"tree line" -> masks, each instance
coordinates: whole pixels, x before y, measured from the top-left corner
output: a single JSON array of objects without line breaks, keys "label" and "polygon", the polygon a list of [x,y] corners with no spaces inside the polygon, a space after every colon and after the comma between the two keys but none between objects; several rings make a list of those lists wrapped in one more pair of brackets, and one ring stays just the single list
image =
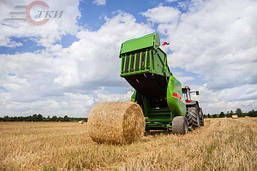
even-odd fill
[{"label": "tree line", "polygon": [[70,117],[66,115],[63,117],[59,116],[55,116],[49,117],[51,116],[44,117],[43,115],[39,114],[32,114],[34,115],[26,116],[12,116],[14,117],[8,116],[0,117],[0,122],[7,122],[20,121],[37,122],[68,122],[85,121],[86,123],[87,119],[88,118],[78,118]]},{"label": "tree line", "polygon": [[241,109],[239,108],[238,107],[234,113],[231,109],[231,111],[227,111],[226,113],[222,112],[219,114],[208,114],[203,116],[206,118],[220,118],[231,117],[233,115],[238,115],[238,117],[243,117],[247,116],[252,117],[257,117],[257,111],[253,110],[249,111],[250,112],[243,113]]},{"label": "tree line", "polygon": [[[70,117],[66,115],[63,117],[59,116],[55,116],[49,117],[51,116],[44,117],[43,115],[39,114],[32,114],[34,115],[26,116],[12,116],[14,117],[8,116],[0,117],[0,122],[11,122],[15,121],[40,122],[70,122],[83,121],[87,122],[87,118],[78,118]],[[230,117],[233,115],[238,115],[238,117],[243,117],[248,116],[253,117],[257,117],[257,111],[253,110],[250,111],[246,113],[243,113],[241,109],[239,107],[234,113],[232,110],[227,112],[226,113],[222,112],[219,114],[205,114],[204,117],[207,118],[219,118]]]}]

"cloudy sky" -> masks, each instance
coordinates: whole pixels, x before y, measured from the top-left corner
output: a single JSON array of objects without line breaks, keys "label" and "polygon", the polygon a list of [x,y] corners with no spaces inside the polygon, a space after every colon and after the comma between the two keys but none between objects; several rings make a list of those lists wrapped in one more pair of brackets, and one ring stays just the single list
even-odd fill
[{"label": "cloudy sky", "polygon": [[[195,89],[200,90],[200,94],[198,98],[205,113],[216,113],[233,110],[240,107],[244,112],[257,108],[257,0],[186,0],[182,1],[172,0],[130,0],[126,1],[116,0],[62,0],[54,1],[42,0],[49,8],[38,5],[34,5],[31,9],[29,14],[35,22],[41,21],[45,14],[39,15],[39,11],[57,11],[57,17],[52,17],[43,25],[33,25],[24,12],[32,0],[0,0],[0,6],[0,117],[7,115],[14,116],[40,113],[46,116],[56,115],[60,116],[67,115],[75,117],[86,117],[94,104],[104,101],[126,101],[130,99],[132,89],[126,81],[119,77],[120,71],[120,60],[118,56],[121,43],[126,40],[151,33],[155,31],[159,33],[162,41],[169,41],[170,45],[162,49],[167,53],[170,69],[174,76],[178,77],[184,85],[189,85]],[[13,18],[26,18],[18,20]]]}]

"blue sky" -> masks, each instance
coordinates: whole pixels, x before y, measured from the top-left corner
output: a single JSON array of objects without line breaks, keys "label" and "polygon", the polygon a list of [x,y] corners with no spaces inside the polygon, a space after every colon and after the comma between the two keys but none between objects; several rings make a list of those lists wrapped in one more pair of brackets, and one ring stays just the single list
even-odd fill
[{"label": "blue sky", "polygon": [[155,0],[147,0],[135,1],[137,0],[125,1],[114,0],[106,3],[106,5],[101,6],[97,6],[90,1],[82,1],[79,6],[82,16],[78,21],[79,21],[79,25],[88,27],[88,29],[93,30],[99,29],[99,28],[104,22],[104,17],[108,17],[110,18],[114,16],[116,12],[121,10],[125,12],[133,14],[138,21],[139,22],[145,22],[146,18],[139,14],[141,13],[141,12],[153,7],[156,6],[161,3],[165,3],[165,1]]},{"label": "blue sky", "polygon": [[171,0],[148,0],[137,1],[99,0],[71,1],[67,0],[53,1],[47,0],[43,2],[48,4],[50,9],[63,11],[63,16],[58,19],[50,19],[46,24],[38,26],[31,25],[28,21],[14,21],[6,22],[5,18],[10,17],[9,13],[14,10],[14,5],[26,5],[33,2],[29,0],[0,2],[1,9],[0,16],[1,25],[0,48],[0,109],[0,116],[5,114],[16,115],[39,113],[46,115],[52,113],[57,115],[86,116],[93,105],[103,101],[128,101],[133,90],[126,81],[119,77],[119,60],[118,55],[121,42],[153,32],[159,32],[162,41],[169,41],[170,45],[162,48],[167,54],[171,72],[185,85],[189,85],[194,89],[200,90],[202,96],[194,97],[200,101],[205,113],[216,113],[233,110],[239,107],[245,111],[256,109],[257,95],[256,89],[257,85],[257,73],[249,68],[256,68],[257,44],[256,29],[257,3],[250,0],[237,0],[232,3],[228,0],[223,1],[213,0],[208,1],[202,0],[187,0],[183,1]]},{"label": "blue sky", "polygon": [[[88,29],[92,31],[98,30],[105,22],[105,17],[111,18],[116,15],[118,11],[121,11],[132,14],[136,18],[137,22],[147,22],[146,17],[142,16],[141,12],[147,11],[147,9],[152,8],[161,4],[176,7],[182,11],[182,12],[186,12],[186,10],[179,7],[178,2],[169,2],[157,0],[150,0],[152,1],[144,0],[138,1],[134,0],[128,1],[123,1],[122,3],[118,0],[114,0],[110,1],[104,5],[97,5],[87,0],[81,0],[78,7],[81,14],[81,16],[76,19],[79,26]],[[37,38],[28,36],[29,37],[16,37],[14,36],[9,39],[18,43],[22,43],[22,46],[12,47],[0,46],[0,53],[5,54],[12,54],[24,52],[31,52],[44,49],[44,47],[37,44]],[[61,45],[65,48],[71,45],[74,41],[78,40],[75,35],[70,34],[62,35],[61,40],[58,40],[56,43]],[[156,29],[156,24],[153,24],[153,28]],[[179,2],[189,2],[187,0]]]}]

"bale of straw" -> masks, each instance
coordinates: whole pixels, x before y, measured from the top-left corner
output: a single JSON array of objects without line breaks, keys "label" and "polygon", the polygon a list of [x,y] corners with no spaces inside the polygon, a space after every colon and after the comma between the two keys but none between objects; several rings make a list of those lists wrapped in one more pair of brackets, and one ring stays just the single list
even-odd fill
[{"label": "bale of straw", "polygon": [[232,115],[232,119],[238,119],[238,115]]},{"label": "bale of straw", "polygon": [[137,103],[131,102],[104,102],[106,103],[101,103],[94,106],[91,110],[88,118],[88,122],[89,134],[93,141],[98,143],[119,144],[124,144],[131,143],[134,141],[138,140],[143,136],[145,128],[145,121],[143,113],[141,107]]},{"label": "bale of straw", "polygon": [[82,121],[77,122],[80,124],[83,124],[85,122],[81,120]]}]

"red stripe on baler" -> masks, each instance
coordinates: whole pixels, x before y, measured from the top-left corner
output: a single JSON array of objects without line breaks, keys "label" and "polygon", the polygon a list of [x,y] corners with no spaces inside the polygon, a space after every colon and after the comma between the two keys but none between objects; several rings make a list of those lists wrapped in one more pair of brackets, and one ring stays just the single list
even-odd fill
[{"label": "red stripe on baler", "polygon": [[178,95],[180,94],[174,93],[173,92],[172,96],[177,98],[181,100],[182,100],[182,97],[180,96]]}]

